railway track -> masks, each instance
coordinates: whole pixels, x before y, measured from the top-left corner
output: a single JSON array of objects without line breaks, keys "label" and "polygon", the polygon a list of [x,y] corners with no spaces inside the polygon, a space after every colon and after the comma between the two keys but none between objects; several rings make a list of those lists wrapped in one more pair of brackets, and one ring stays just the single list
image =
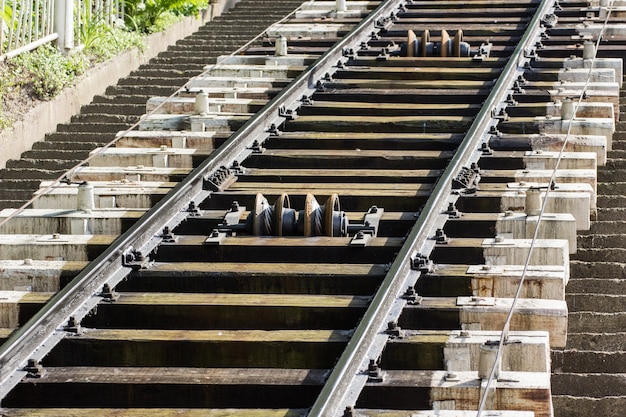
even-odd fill
[{"label": "railway track", "polygon": [[[5,209],[0,254],[8,278],[3,326],[8,339],[0,350],[3,415],[142,415],[342,416],[476,415],[477,410],[513,417],[565,415],[552,408],[549,349],[567,348],[568,308],[565,299],[570,255],[576,253],[576,232],[589,229],[598,215],[596,166],[605,164],[619,113],[620,59],[608,58],[622,51],[617,29],[590,71],[606,9],[576,2],[476,2],[367,1],[304,2],[296,13],[266,29],[263,38],[236,55],[218,60],[171,97],[151,97],[137,129],[121,133],[114,146],[92,151],[88,165],[73,169],[59,182],[44,182],[32,207],[17,213]],[[503,334],[509,310],[515,305],[515,313]]]}]

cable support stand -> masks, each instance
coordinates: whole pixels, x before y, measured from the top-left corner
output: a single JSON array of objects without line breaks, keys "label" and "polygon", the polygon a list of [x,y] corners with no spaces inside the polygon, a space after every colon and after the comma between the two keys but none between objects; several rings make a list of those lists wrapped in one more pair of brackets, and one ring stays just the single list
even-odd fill
[{"label": "cable support stand", "polygon": [[[499,361],[501,360],[503,347],[508,335],[511,320],[519,298],[520,298],[521,291],[530,263],[531,258],[538,236],[539,227],[543,218],[551,188],[549,185],[542,203],[541,208],[530,245],[529,250],[515,295],[512,304],[505,321],[499,342],[495,360],[493,365],[484,391],[481,397],[477,413],[477,417],[481,417],[483,411],[489,394],[489,389],[492,384]],[[594,55],[592,59],[587,78],[585,84],[577,102],[574,107],[574,111],[568,127],[566,135],[550,178],[549,184],[554,183],[556,176],[558,167],[563,157],[567,143],[570,137],[574,119],[577,111],[582,102],[583,98],[591,80],[593,70],[601,40],[606,29],[610,18],[613,6],[614,0],[611,0],[607,8],[607,15],[596,41]]]}]

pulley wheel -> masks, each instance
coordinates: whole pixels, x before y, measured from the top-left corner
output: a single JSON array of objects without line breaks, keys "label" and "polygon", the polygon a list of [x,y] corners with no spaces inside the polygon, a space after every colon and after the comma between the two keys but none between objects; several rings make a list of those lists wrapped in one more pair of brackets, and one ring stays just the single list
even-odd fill
[{"label": "pulley wheel", "polygon": [[278,236],[283,236],[283,222],[285,211],[284,209],[290,209],[290,201],[288,196],[285,192],[279,196],[274,205],[274,223],[275,227],[274,234]]},{"label": "pulley wheel", "polygon": [[407,49],[406,53],[407,53],[406,57],[413,57],[416,55],[417,51],[417,38],[414,31],[412,30],[408,30],[407,35]]},{"label": "pulley wheel", "polygon": [[312,194],[307,194],[305,200],[305,206],[303,211],[304,219],[303,223],[304,229],[304,236],[307,237],[315,236],[315,229],[314,224],[316,215],[320,208],[319,204],[315,198]]},{"label": "pulley wheel", "polygon": [[427,51],[428,47],[427,46],[430,41],[430,34],[429,30],[426,29],[422,34],[421,39],[421,54],[422,58],[427,56]]},{"label": "pulley wheel", "polygon": [[443,57],[448,57],[449,55],[448,50],[449,52],[450,37],[447,31],[446,30],[442,30],[441,37],[441,45],[440,56]]},{"label": "pulley wheel", "polygon": [[339,199],[337,194],[332,194],[328,199],[325,205],[325,217],[324,221],[325,229],[325,234],[330,237],[335,237],[334,228],[334,212],[340,212],[340,204]]},{"label": "pulley wheel", "polygon": [[462,30],[458,30],[454,38],[453,49],[453,56],[458,57],[462,56],[461,55],[461,45],[463,41],[463,32]]},{"label": "pulley wheel", "polygon": [[255,236],[262,236],[267,229],[267,224],[266,219],[267,215],[266,211],[269,207],[269,204],[267,200],[261,193],[257,193],[255,199],[254,211],[253,220],[252,231]]}]

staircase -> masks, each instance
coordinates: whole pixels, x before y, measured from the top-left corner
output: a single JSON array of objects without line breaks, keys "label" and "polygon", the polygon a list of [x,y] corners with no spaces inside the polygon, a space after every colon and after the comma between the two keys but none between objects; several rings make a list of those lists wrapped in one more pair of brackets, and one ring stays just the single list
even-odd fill
[{"label": "staircase", "polygon": [[56,132],[48,133],[44,140],[35,143],[31,150],[24,152],[19,160],[8,160],[5,169],[0,170],[0,208],[17,208],[30,199],[42,180],[56,179],[67,170],[86,158],[90,151],[111,141],[117,132],[127,129],[144,114],[147,100],[154,96],[169,96],[192,77],[202,72],[204,66],[215,63],[218,56],[233,52],[300,5],[303,0],[243,0],[234,7],[205,25],[192,35],[178,42],[113,86],[108,87],[104,95],[97,96],[66,124],[58,124]]},{"label": "staircase", "polygon": [[606,166],[598,168],[598,217],[589,231],[578,235],[579,250],[571,259],[571,275],[567,290],[567,299],[569,311],[568,345],[565,349],[552,351],[552,392],[556,417],[585,417],[589,416],[620,417],[626,415],[626,121],[626,90],[621,90],[621,121],[617,124]]}]

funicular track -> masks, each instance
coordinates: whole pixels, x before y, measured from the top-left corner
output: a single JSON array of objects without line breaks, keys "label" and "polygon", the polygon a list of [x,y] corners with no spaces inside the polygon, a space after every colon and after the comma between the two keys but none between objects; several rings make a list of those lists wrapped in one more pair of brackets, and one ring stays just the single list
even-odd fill
[{"label": "funicular track", "polygon": [[[604,11],[578,3],[528,2],[368,2],[348,2],[344,11],[340,2],[306,2],[294,18],[266,29],[267,42],[213,65],[172,98],[150,98],[140,129],[124,133],[113,147],[94,153],[88,164],[67,174],[66,183],[47,185],[36,202],[3,225],[12,238],[0,243],[7,271],[30,278],[33,292],[12,291],[5,327],[14,331],[0,351],[4,415],[236,415],[387,416],[436,415],[425,410],[500,410],[501,416],[553,416],[550,392],[550,348],[565,347],[568,315],[563,292],[569,276],[569,254],[576,252],[576,230],[585,230],[596,214],[595,165],[606,160],[615,121],[621,65],[607,58],[593,73],[594,83],[572,119],[572,107],[588,73],[582,51],[589,55],[598,30],[579,22],[599,20]],[[499,375],[486,387],[500,335],[522,274],[525,278],[502,353]],[[535,242],[531,243],[538,215],[544,218]],[[44,278],[51,275],[70,283],[51,285]],[[464,415],[462,411],[437,411],[438,415]]]}]

